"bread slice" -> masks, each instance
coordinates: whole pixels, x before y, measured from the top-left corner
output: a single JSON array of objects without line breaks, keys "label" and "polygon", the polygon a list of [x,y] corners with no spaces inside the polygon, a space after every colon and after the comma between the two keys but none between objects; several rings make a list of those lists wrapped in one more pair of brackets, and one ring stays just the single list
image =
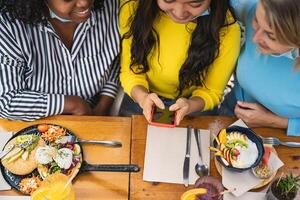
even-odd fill
[{"label": "bread slice", "polygon": [[[2,165],[9,171],[14,174],[19,175],[26,175],[30,173],[35,169],[37,168],[37,163],[35,159],[35,153],[38,147],[45,146],[45,141],[41,138],[40,138],[36,147],[31,151],[26,160],[22,159],[22,156],[19,156],[16,160],[12,161],[9,159],[5,159],[9,154],[2,158]],[[12,144],[14,144],[16,147],[16,138],[18,137],[16,137],[14,138],[6,144],[5,148],[7,148]]]}]

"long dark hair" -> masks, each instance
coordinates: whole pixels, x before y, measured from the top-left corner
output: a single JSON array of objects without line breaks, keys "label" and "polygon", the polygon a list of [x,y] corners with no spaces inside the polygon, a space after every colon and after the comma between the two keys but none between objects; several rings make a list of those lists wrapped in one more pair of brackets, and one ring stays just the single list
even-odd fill
[{"label": "long dark hair", "polygon": [[[46,4],[46,0],[0,0],[0,11],[3,12],[7,12],[11,15],[12,19],[16,19],[20,20],[25,23],[29,24],[33,24],[46,23],[49,14],[49,10]],[[103,2],[106,0],[95,0],[94,3],[94,9],[101,9],[103,6]]]},{"label": "long dark hair", "polygon": [[[202,86],[204,81],[204,78],[208,68],[219,54],[220,38],[220,32],[221,28],[233,24],[235,21],[228,22],[226,17],[229,10],[234,18],[235,19],[232,7],[230,5],[229,0],[211,0],[210,9],[210,14],[206,16],[201,16],[196,19],[197,23],[196,27],[192,34],[190,45],[188,52],[188,56],[181,68],[179,75],[179,85],[178,90],[180,96],[184,89],[193,85]],[[155,20],[159,14],[159,8],[156,0],[129,0],[125,3],[132,1],[138,1],[136,11],[127,24],[131,24],[129,31],[125,34],[122,39],[127,39],[132,36],[131,57],[131,62],[130,67],[133,72],[138,74],[145,73],[149,70],[149,64],[147,60],[147,57],[155,45],[159,45],[159,38],[157,33],[153,26]],[[139,68],[134,68],[139,65]]]}]

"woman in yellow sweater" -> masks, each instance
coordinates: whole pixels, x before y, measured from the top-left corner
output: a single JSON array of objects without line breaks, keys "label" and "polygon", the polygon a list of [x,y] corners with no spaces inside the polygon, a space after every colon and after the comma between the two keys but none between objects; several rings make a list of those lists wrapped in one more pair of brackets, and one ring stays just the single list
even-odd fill
[{"label": "woman in yellow sweater", "polygon": [[123,103],[121,110],[129,110],[136,111],[133,104],[138,105],[149,122],[151,118],[151,111],[154,104],[163,110],[167,105],[171,111],[176,111],[176,124],[178,125],[185,115],[198,111],[212,110],[220,102],[225,87],[233,71],[240,50],[240,29],[234,17],[228,0],[122,0],[122,5],[120,13],[120,26],[122,38],[121,71],[120,79],[124,90],[134,101]]}]

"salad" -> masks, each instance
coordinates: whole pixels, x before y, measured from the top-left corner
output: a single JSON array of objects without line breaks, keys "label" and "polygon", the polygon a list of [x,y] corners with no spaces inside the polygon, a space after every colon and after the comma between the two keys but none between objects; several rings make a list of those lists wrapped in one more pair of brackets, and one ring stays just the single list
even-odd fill
[{"label": "salad", "polygon": [[55,173],[62,173],[66,175],[71,175],[73,170],[75,167],[79,168],[81,164],[82,158],[81,151],[81,147],[77,144],[63,139],[66,135],[66,130],[60,127],[52,125],[43,125],[37,129],[42,133],[41,137],[45,140],[47,145],[38,148],[35,155],[36,160],[38,164],[38,171],[42,179],[44,179],[49,175]]},{"label": "salad", "polygon": [[60,173],[71,177],[78,172],[82,162],[82,156],[81,147],[77,144],[67,139],[70,134],[62,127],[54,125],[43,124],[37,126],[37,132],[35,126],[31,134],[22,134],[13,138],[6,144],[5,149],[13,145],[13,149],[5,156],[1,160],[2,164],[5,168],[9,180],[13,180],[10,177],[20,181],[13,183],[18,185],[18,189],[25,194],[31,194],[40,187],[40,186],[45,178],[52,174]]}]

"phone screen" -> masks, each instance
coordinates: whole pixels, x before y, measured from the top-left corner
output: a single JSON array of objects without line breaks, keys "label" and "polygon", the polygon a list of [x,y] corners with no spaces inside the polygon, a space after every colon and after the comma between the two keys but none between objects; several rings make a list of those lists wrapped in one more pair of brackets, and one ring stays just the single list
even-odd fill
[{"label": "phone screen", "polygon": [[153,117],[152,121],[157,123],[166,124],[172,124],[173,126],[175,117],[175,112],[173,111],[169,111],[169,108],[161,109],[157,107],[154,107]]}]

